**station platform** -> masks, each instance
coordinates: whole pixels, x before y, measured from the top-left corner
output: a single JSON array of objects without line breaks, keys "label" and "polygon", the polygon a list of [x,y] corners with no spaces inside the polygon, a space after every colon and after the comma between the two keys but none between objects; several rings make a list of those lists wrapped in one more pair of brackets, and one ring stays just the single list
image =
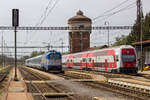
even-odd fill
[{"label": "station platform", "polygon": [[150,75],[150,71],[141,71],[143,72],[140,71],[137,73],[142,74],[146,74]]},{"label": "station platform", "polygon": [[14,81],[14,77],[15,73],[14,67],[10,74],[10,78],[8,87],[6,93],[7,91],[6,95],[7,95],[5,99],[6,100],[33,100],[32,96],[30,95],[32,94],[28,94],[27,91],[25,83],[22,79],[22,77],[20,73],[19,74],[19,70],[17,70],[17,75],[18,81]]},{"label": "station platform", "polygon": [[74,71],[68,71],[64,73],[67,74],[77,76],[81,78],[83,79],[81,80],[86,79],[91,79],[97,81],[107,81],[107,78],[102,75],[98,75],[87,73],[78,72]]}]

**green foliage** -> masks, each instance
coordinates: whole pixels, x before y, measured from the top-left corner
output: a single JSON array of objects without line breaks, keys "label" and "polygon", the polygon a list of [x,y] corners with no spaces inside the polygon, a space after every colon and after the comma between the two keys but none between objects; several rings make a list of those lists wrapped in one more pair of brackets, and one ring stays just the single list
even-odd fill
[{"label": "green foliage", "polygon": [[125,35],[120,36],[122,37],[117,37],[116,40],[117,42],[114,43],[113,46],[124,45],[122,44],[127,44],[127,40],[125,39],[127,39]]},{"label": "green foliage", "polygon": [[[133,30],[129,33],[130,34],[126,36],[122,35],[121,37],[117,37],[116,40],[116,41],[113,45],[113,46],[124,45],[130,45],[135,42],[137,42],[137,21],[136,21],[133,27]],[[142,24],[142,39],[143,41],[148,40],[150,40],[150,13],[148,13],[145,17],[144,19],[143,17]]]},{"label": "green foliage", "polygon": [[0,55],[0,65],[5,64],[13,64],[14,60],[14,58],[8,57],[5,55],[1,56],[3,55]]},{"label": "green foliage", "polygon": [[41,52],[33,51],[31,55],[31,57],[39,56],[40,55],[45,53],[46,52]]},{"label": "green foliage", "polygon": [[70,53],[68,52],[62,52],[64,53],[60,53],[63,55]]}]

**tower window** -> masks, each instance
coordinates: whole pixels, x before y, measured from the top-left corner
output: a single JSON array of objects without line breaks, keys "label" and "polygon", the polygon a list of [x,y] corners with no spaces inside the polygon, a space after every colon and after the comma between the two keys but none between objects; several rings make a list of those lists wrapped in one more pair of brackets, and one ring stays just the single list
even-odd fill
[{"label": "tower window", "polygon": [[83,29],[84,27],[84,25],[80,25],[79,28],[79,29]]}]

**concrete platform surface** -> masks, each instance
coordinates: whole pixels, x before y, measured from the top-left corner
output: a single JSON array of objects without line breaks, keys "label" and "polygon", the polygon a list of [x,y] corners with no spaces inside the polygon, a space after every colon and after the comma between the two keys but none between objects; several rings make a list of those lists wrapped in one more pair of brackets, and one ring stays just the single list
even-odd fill
[{"label": "concrete platform surface", "polygon": [[19,80],[20,81],[14,81],[14,72],[15,72],[13,67],[13,70],[11,74],[11,78],[8,88],[7,96],[6,100],[33,100],[32,96],[30,95],[28,95],[25,83],[22,79],[21,81],[22,77],[18,69],[17,70],[17,75],[19,76],[17,76]]},{"label": "concrete platform surface", "polygon": [[118,78],[110,78],[110,80],[114,80],[118,81],[127,82],[140,85],[146,86],[150,87],[150,82],[147,82],[138,80],[130,79]]},{"label": "concrete platform surface", "polygon": [[26,93],[8,93],[8,95],[7,100],[32,100],[32,99],[28,97]]},{"label": "concrete platform surface", "polygon": [[10,84],[9,88],[14,87],[20,87],[25,88],[25,85],[23,81],[11,81]]},{"label": "concrete platform surface", "polygon": [[107,81],[107,78],[102,75],[91,74],[89,73],[85,73],[73,71],[68,71],[64,73],[66,74],[78,76],[84,79],[91,79],[99,81]]},{"label": "concrete platform surface", "polygon": [[150,71],[144,71],[142,72],[140,71],[137,73],[146,74],[150,75]]}]

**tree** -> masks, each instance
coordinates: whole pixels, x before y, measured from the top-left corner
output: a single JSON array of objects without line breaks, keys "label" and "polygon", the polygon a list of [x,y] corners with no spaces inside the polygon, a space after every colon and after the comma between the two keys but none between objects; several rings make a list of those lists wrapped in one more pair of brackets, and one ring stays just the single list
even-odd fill
[{"label": "tree", "polygon": [[[137,21],[136,21],[131,32],[130,31],[129,35],[126,36],[122,35],[121,37],[117,37],[116,40],[116,41],[113,45],[113,46],[122,45],[130,45],[135,42],[137,42]],[[148,40],[150,40],[150,13],[146,14],[145,18],[143,18],[142,23],[142,39],[143,41]]]},{"label": "tree", "polygon": [[31,57],[33,57],[46,53],[44,52],[43,52],[33,51],[31,55]]}]

